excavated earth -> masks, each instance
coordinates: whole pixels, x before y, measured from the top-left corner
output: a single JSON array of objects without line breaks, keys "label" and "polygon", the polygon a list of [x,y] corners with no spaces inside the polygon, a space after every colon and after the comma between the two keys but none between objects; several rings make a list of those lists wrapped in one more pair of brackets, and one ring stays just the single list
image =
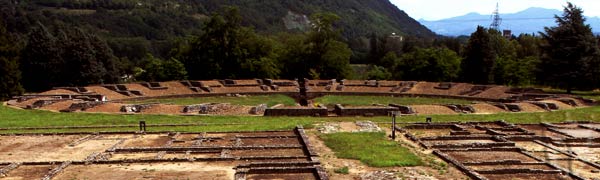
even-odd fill
[{"label": "excavated earth", "polygon": [[585,179],[594,180],[600,178],[600,140],[598,124],[586,122],[574,122],[551,124],[544,123],[538,124],[510,124],[503,121],[495,122],[443,123],[422,123],[408,124],[401,127],[396,127],[405,137],[423,148],[431,151],[440,158],[453,165],[472,179]]},{"label": "excavated earth", "polygon": [[327,179],[327,175],[317,157],[317,153],[313,151],[308,137],[302,128],[297,128],[292,131],[241,132],[223,133],[202,132],[194,133],[179,133],[175,132],[155,133],[92,133],[0,135],[0,179],[81,179],[241,179]]},{"label": "excavated earth", "polygon": [[[338,81],[332,80],[306,80],[304,84],[305,94],[300,91],[302,85],[300,81],[257,79],[253,80],[217,80],[195,81],[174,81],[154,83],[138,83],[107,85],[96,85],[84,87],[58,87],[42,93],[19,96],[7,103],[15,107],[68,112],[123,113],[197,115],[262,115],[265,109],[258,106],[247,106],[228,104],[209,105],[210,110],[200,113],[198,108],[186,112],[186,106],[167,104],[132,104],[131,102],[142,100],[150,100],[163,98],[206,97],[210,96],[257,95],[264,95],[281,94],[290,96],[299,101],[304,98],[310,99],[325,95],[364,95],[448,98],[472,100],[467,109],[453,109],[444,104],[418,105],[405,104],[412,109],[412,114],[459,114],[464,113],[487,114],[517,112],[539,112],[570,109],[593,105],[592,101],[567,95],[542,93],[543,91],[535,89],[512,88],[504,86],[486,86],[463,83],[444,83],[401,81],[373,81],[351,80]],[[296,106],[285,108],[291,111],[306,109],[306,107]],[[129,112],[126,107],[137,106],[145,106]],[[364,111],[364,115],[372,114],[381,115],[386,114]],[[368,107],[346,107],[359,109],[370,108],[377,108],[378,106]],[[518,107],[518,109],[509,109],[506,105]],[[308,111],[307,115],[314,115],[314,112]],[[87,103],[86,107],[81,105]]]}]

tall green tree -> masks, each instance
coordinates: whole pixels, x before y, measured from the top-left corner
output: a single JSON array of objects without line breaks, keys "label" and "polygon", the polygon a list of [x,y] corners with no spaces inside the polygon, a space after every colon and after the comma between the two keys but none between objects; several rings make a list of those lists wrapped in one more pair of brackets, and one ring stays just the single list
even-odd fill
[{"label": "tall green tree", "polygon": [[179,56],[185,65],[191,79],[235,78],[253,78],[262,76],[272,78],[277,77],[278,70],[275,62],[273,42],[262,37],[256,34],[252,29],[241,26],[242,19],[237,8],[231,7],[225,7],[220,14],[214,13],[203,29],[204,33],[197,38],[193,39],[188,48],[184,49]]},{"label": "tall green tree", "polygon": [[115,56],[112,50],[109,46],[107,42],[96,35],[90,33],[90,41],[91,45],[94,49],[95,54],[95,58],[102,64],[105,71],[101,78],[103,83],[117,83],[121,81],[121,75],[124,74],[124,69],[123,64],[120,59]]},{"label": "tall green tree", "polygon": [[395,69],[395,79],[418,80],[439,82],[442,81],[453,81],[457,79],[460,71],[461,57],[453,51],[446,48],[431,48],[425,49],[421,48],[417,48],[412,52],[403,54]]},{"label": "tall green tree", "polygon": [[163,60],[156,58],[148,53],[143,63],[144,65],[141,70],[140,74],[136,75],[136,80],[148,81],[149,82],[163,81],[176,80],[180,80],[187,79],[187,72],[183,64],[176,59],[171,58],[167,60]]},{"label": "tall green tree", "polygon": [[544,41],[542,48],[543,52],[540,67],[540,71],[538,77],[543,84],[566,89],[569,93],[575,88],[591,88],[598,85],[600,76],[600,70],[598,42],[594,36],[589,25],[585,24],[585,20],[582,9],[573,5],[569,2],[565,8],[562,16],[556,16],[557,27],[546,27],[545,32],[540,34]]},{"label": "tall green tree", "polygon": [[513,85],[529,85],[534,84],[536,80],[535,75],[535,70],[539,62],[539,38],[529,35],[521,35],[516,39],[507,40],[498,33],[496,35],[500,41],[500,51],[498,51],[498,58],[496,62],[495,79],[497,84]]},{"label": "tall green tree", "polygon": [[20,52],[20,44],[16,43],[19,42],[9,33],[7,31],[2,21],[0,21],[0,101],[3,101],[9,99],[13,96],[22,94],[24,90],[21,85],[21,72],[18,64]]},{"label": "tall green tree", "polygon": [[330,13],[318,13],[311,16],[313,24],[312,30],[305,36],[296,36],[288,40],[289,43],[285,42],[284,51],[280,61],[283,65],[283,76],[287,78],[318,78],[323,79],[340,78],[340,79],[348,77],[351,75],[350,59],[352,52],[345,43],[339,41],[340,35],[340,31],[333,27],[334,22],[338,21],[340,16]]},{"label": "tall green tree", "polygon": [[57,73],[62,71],[64,63],[62,62],[61,51],[60,53],[61,48],[57,44],[56,37],[50,33],[44,25],[38,22],[38,24],[29,34],[27,44],[23,50],[20,68],[23,74],[23,78],[22,82],[24,87],[27,91],[43,91],[57,85],[61,78]]},{"label": "tall green tree", "polygon": [[388,80],[392,78],[392,73],[391,73],[385,68],[380,66],[374,65],[373,65],[369,71],[367,73],[367,79],[372,80]]},{"label": "tall green tree", "polygon": [[467,45],[465,49],[465,57],[461,65],[462,73],[462,77],[464,81],[472,83],[483,84],[490,84],[494,82],[494,74],[495,64],[497,57],[495,50],[491,42],[491,38],[488,32],[485,27],[478,26],[476,31],[472,33]]},{"label": "tall green tree", "polygon": [[118,60],[112,53],[112,51],[103,40],[78,28],[71,29],[59,28],[54,35],[47,30],[44,25],[38,22],[38,26],[30,33],[27,45],[23,51],[23,55],[22,62],[20,67],[23,72],[23,82],[27,91],[42,91],[58,86],[84,86],[92,84],[117,83],[120,79],[121,69],[118,65]]},{"label": "tall green tree", "polygon": [[76,29],[68,32],[68,39],[61,39],[61,41],[67,41],[66,45],[63,49],[62,59],[64,60],[64,68],[62,70],[63,85],[74,86],[84,86],[90,84],[99,84],[104,83],[102,78],[107,72],[102,63],[95,55],[95,48],[92,46],[90,37],[80,29]]}]

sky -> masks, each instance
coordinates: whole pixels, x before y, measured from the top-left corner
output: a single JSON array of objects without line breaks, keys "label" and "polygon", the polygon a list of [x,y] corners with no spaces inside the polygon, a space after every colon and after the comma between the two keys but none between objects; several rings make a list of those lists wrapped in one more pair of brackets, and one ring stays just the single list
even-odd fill
[{"label": "sky", "polygon": [[[497,2],[499,5],[499,9],[502,14],[519,12],[531,7],[537,7],[562,10],[566,4],[567,0],[389,0],[400,9],[405,11],[408,15],[417,20],[422,19],[429,20],[429,21],[449,18],[464,15],[471,12],[476,12],[482,14],[490,14],[494,11]],[[583,9],[585,16],[600,16],[600,0],[568,0],[575,5]]]}]

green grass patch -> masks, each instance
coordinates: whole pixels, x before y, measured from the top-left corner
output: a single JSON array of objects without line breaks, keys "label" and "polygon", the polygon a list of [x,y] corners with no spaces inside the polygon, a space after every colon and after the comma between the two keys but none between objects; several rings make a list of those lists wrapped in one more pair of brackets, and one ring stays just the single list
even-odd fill
[{"label": "green grass patch", "polygon": [[416,166],[424,164],[419,157],[411,152],[405,147],[403,147],[396,142],[387,140],[384,132],[378,132],[376,133],[343,133],[323,134],[319,136],[324,140],[326,145],[332,149],[338,158],[356,159],[370,166],[375,167],[408,166]]},{"label": "green grass patch", "polygon": [[[140,120],[145,120],[147,124],[177,124],[202,123],[217,124],[217,125],[197,126],[167,127],[149,127],[147,131],[248,131],[271,130],[289,130],[298,125],[302,125],[308,128],[319,122],[334,121],[357,121],[357,117],[278,117],[244,116],[191,116],[169,115],[143,115],[139,114],[133,115],[90,113],[60,113],[38,110],[24,110],[11,108],[4,106],[0,106],[0,127],[8,128],[11,127],[37,127],[60,126],[80,126],[103,125],[137,125]],[[398,117],[398,123],[420,122],[424,122],[426,117],[433,117],[433,122],[470,121],[489,121],[504,120],[511,123],[522,123],[559,122],[571,120],[582,120],[600,122],[600,107],[588,107],[568,110],[549,112],[527,113],[506,113],[483,115],[470,115],[466,114],[456,115],[430,115],[404,116]],[[86,131],[90,132],[97,131],[132,131],[137,128],[101,128],[99,129],[65,129],[43,130],[12,130],[9,132],[53,132]],[[361,117],[360,120],[368,120],[376,122],[390,122],[390,117]],[[219,123],[245,123],[242,125],[218,125]],[[0,133],[5,133],[8,131],[0,131]]]},{"label": "green grass patch", "polygon": [[330,105],[335,104],[350,105],[354,105],[358,106],[362,105],[383,104],[387,105],[388,104],[415,105],[432,104],[469,104],[473,101],[457,99],[439,98],[413,97],[404,97],[382,96],[343,96],[331,95],[327,95],[322,97],[316,98],[314,101],[321,104]]},{"label": "green grass patch", "polygon": [[343,167],[335,169],[334,170],[335,173],[342,174],[349,174],[349,168],[346,166]]},{"label": "green grass patch", "polygon": [[9,127],[38,127],[61,126],[80,126],[103,125],[137,125],[140,120],[145,120],[147,124],[178,124],[201,123],[219,124],[228,123],[242,123],[246,124],[234,126],[229,125],[205,126],[167,127],[160,130],[170,130],[168,129],[191,131],[200,130],[204,129],[214,131],[222,130],[227,131],[231,131],[274,130],[288,130],[293,128],[297,125],[309,126],[318,119],[307,117],[297,117],[293,118],[283,117],[232,116],[191,116],[169,115],[143,115],[139,114],[135,115],[110,114],[94,113],[60,113],[38,110],[26,110],[16,109],[4,106],[0,106],[0,127],[8,128]]},{"label": "green grass patch", "polygon": [[[580,96],[584,98],[597,100],[600,101],[600,91],[597,90],[593,91],[581,91],[574,90],[571,94],[576,96]],[[546,92],[550,93],[563,94],[567,94],[567,91],[562,89],[545,88],[541,88]]]},{"label": "green grass patch", "polygon": [[283,95],[262,95],[260,96],[245,96],[239,97],[229,96],[207,97],[196,97],[180,98],[152,99],[136,101],[127,101],[125,102],[134,104],[155,103],[166,103],[178,105],[187,105],[207,103],[229,103],[239,105],[250,105],[267,104],[268,106],[272,106],[277,104],[294,105],[296,104],[295,100],[289,96]]},{"label": "green grass patch", "polygon": [[[599,105],[594,107],[590,107],[548,112],[522,113],[504,113],[480,115],[474,114],[444,115],[429,115],[407,116],[402,116],[397,119],[398,122],[425,122],[425,117],[432,117],[434,123],[437,122],[446,122],[459,121],[463,122],[468,121],[489,121],[504,120],[510,123],[535,123],[546,122],[551,123],[569,121],[591,121],[600,122],[600,109]],[[376,121],[390,121],[388,117],[376,117]]]}]

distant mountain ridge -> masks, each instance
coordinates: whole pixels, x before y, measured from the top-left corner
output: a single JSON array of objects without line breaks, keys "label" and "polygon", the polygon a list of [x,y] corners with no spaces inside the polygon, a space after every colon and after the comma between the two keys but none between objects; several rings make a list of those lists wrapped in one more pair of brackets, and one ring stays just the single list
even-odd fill
[{"label": "distant mountain ridge", "polygon": [[[532,7],[516,13],[506,14],[499,14],[503,20],[501,24],[501,29],[511,29],[514,35],[526,33],[530,34],[544,31],[544,27],[557,26],[553,15],[557,15],[561,16],[563,12],[559,10]],[[492,23],[491,15],[484,15],[472,12],[461,16],[434,21],[419,20],[419,22],[431,30],[440,35],[451,36],[469,35],[476,30],[474,29],[479,25],[487,27]],[[586,23],[589,24],[594,32],[600,32],[600,18],[596,17],[587,17]]]}]

